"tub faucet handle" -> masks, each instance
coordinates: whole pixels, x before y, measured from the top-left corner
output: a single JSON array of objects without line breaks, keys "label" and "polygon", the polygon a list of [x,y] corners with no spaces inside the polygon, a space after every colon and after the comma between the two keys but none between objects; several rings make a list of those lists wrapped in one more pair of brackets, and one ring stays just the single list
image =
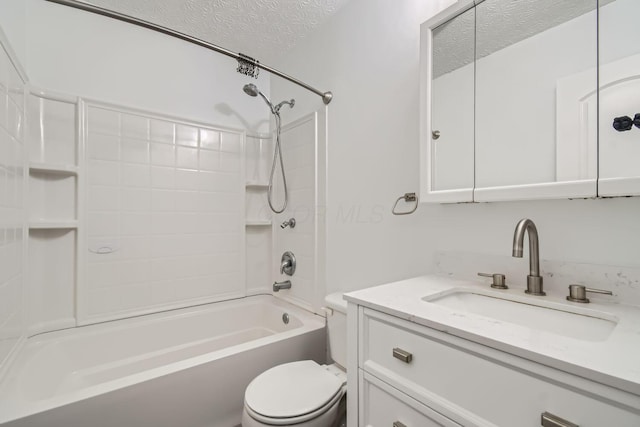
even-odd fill
[{"label": "tub faucet handle", "polygon": [[280,268],[280,274],[285,274],[291,276],[295,273],[296,267],[296,259],[293,253],[289,251],[282,254]]}]

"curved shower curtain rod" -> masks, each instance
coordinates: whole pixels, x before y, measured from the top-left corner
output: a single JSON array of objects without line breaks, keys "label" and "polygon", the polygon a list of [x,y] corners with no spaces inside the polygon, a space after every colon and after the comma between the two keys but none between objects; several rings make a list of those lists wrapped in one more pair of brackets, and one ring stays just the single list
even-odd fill
[{"label": "curved shower curtain rod", "polygon": [[261,63],[243,54],[233,52],[229,50],[208,42],[168,28],[124,14],[116,12],[78,0],[46,0],[50,2],[66,6],[97,14],[142,27],[189,42],[222,54],[237,60],[241,64],[249,65],[250,67],[264,70],[270,73],[283,78],[308,90],[320,96],[325,104],[329,104],[333,97],[331,91],[323,92],[311,86],[277,70]]}]

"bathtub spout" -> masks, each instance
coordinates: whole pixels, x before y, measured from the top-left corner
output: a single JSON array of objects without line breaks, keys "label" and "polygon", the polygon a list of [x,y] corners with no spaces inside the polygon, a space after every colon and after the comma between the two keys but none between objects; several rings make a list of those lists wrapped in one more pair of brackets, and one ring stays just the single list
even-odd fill
[{"label": "bathtub spout", "polygon": [[274,282],[273,287],[273,292],[278,292],[282,289],[290,289],[292,285],[290,280],[285,280],[287,281],[279,282]]}]

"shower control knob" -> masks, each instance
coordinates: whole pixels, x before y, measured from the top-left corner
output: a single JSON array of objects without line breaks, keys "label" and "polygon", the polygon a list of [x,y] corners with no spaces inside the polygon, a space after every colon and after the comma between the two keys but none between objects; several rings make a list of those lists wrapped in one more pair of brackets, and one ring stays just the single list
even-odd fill
[{"label": "shower control knob", "polygon": [[292,252],[288,251],[282,254],[281,261],[280,274],[285,274],[291,276],[295,273],[296,267],[296,260],[295,256]]}]

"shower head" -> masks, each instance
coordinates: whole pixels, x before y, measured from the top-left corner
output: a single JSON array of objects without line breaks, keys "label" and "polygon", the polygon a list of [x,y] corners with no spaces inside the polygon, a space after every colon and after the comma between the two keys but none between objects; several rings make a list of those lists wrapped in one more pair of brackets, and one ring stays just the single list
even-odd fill
[{"label": "shower head", "polygon": [[259,91],[256,85],[249,83],[251,84],[248,84],[244,85],[243,90],[246,94],[252,96],[252,97],[256,97],[259,93]]},{"label": "shower head", "polygon": [[244,85],[243,90],[245,93],[253,97],[260,95],[267,104],[274,115],[278,113],[278,111],[274,109],[274,107],[268,98],[258,89],[256,85],[249,83],[251,84],[248,84]]}]

